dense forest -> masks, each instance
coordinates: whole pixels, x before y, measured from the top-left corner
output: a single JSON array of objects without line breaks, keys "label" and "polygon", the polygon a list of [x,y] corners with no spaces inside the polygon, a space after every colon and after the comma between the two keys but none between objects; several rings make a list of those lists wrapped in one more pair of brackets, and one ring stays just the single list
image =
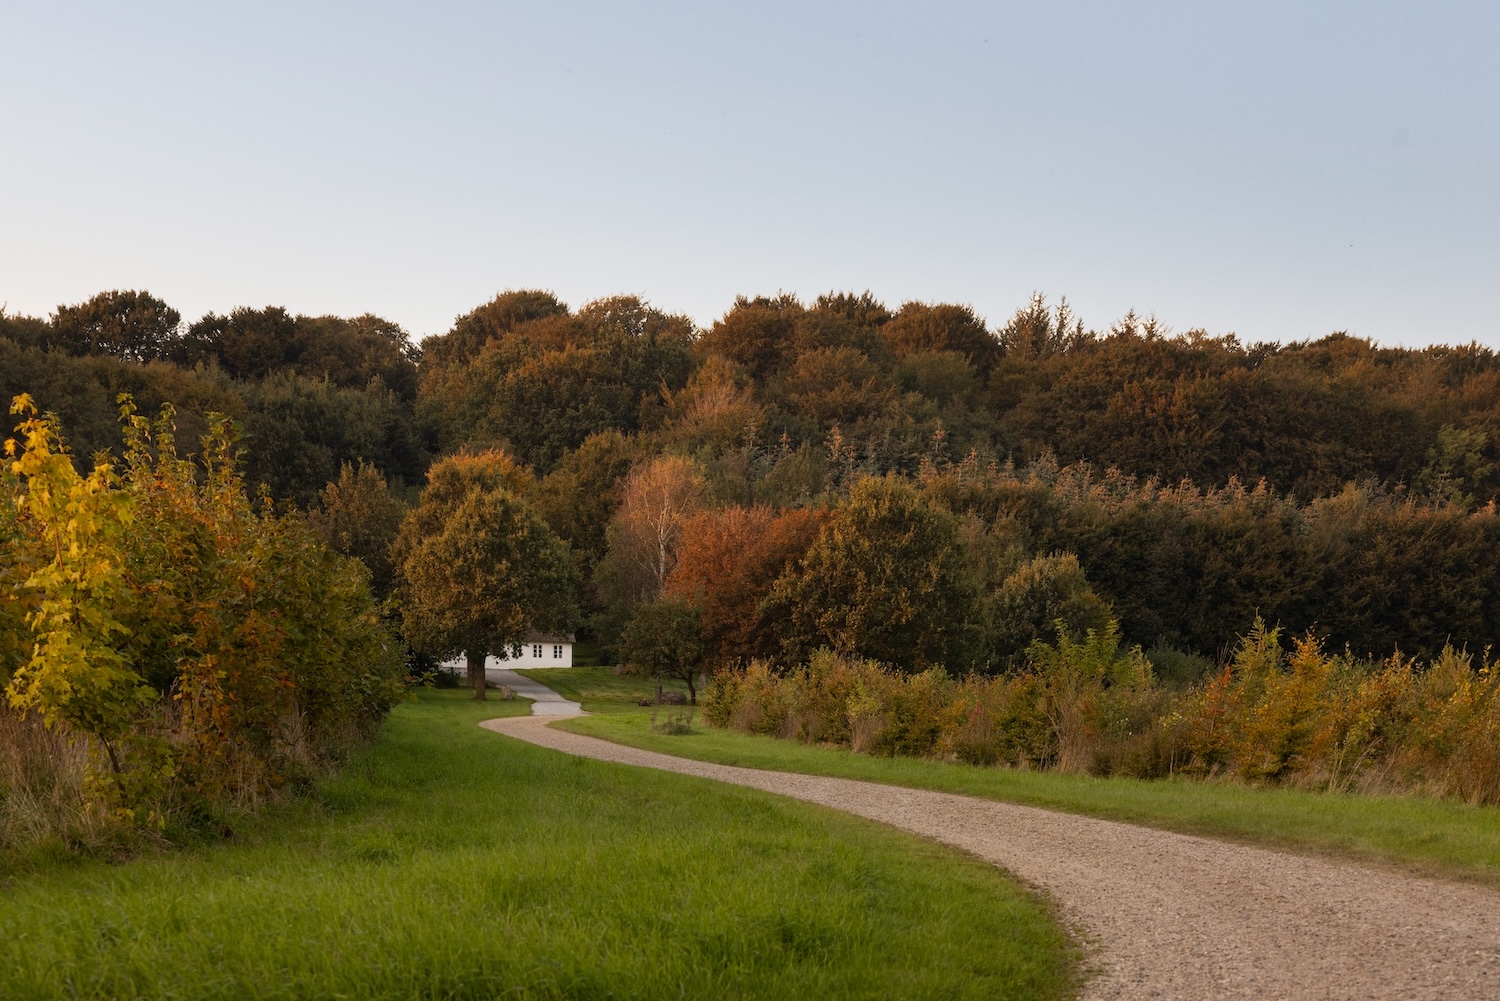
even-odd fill
[{"label": "dense forest", "polygon": [[625,295],[570,308],[547,291],[506,291],[420,344],[382,317],[301,316],[272,305],[191,321],[146,291],[109,291],[41,318],[0,313],[0,396],[15,401],[0,500],[0,847],[52,836],[86,844],[132,829],[194,828],[320,772],[377,727],[411,671],[466,653],[476,697],[483,697],[482,655],[512,650],[530,630],[577,631],[610,663],[695,685],[708,674],[707,719],[725,725],[878,751],[1136,775],[1234,773],[1253,780],[1411,788],[1500,802],[1500,690],[1488,651],[1500,631],[1500,363],[1486,347],[1384,348],[1341,334],[1285,346],[1167,330],[1131,314],[1100,332],[1038,295],[996,329],[962,305],[909,302],[892,311],[866,293],[740,298],[709,329]]},{"label": "dense forest", "polygon": [[[434,460],[499,449],[522,471],[514,485],[570,550],[580,575],[583,630],[612,645],[644,604],[675,596],[695,606],[711,659],[798,658],[817,645],[840,644],[899,666],[995,671],[1014,665],[1061,607],[1098,608],[1144,649],[1220,659],[1257,616],[1360,654],[1435,654],[1446,644],[1483,650],[1500,632],[1494,500],[1500,489],[1500,362],[1479,345],[1394,350],[1342,334],[1282,346],[1193,331],[1176,335],[1132,314],[1099,331],[1039,295],[996,328],[962,305],[909,302],[893,310],[866,294],[740,298],[707,330],[629,295],[572,308],[545,291],[507,291],[416,346],[399,326],[375,316],[311,317],[272,307],[209,314],[191,323],[147,292],[112,291],[39,318],[0,313],[0,395],[27,393],[61,422],[75,457],[122,449],[115,398],[126,391],[144,414],[173,403],[183,443],[196,442],[214,412],[238,422],[245,480],[306,511],[334,545],[367,561],[382,593],[396,583],[388,549]],[[906,502],[943,521],[955,552],[911,555],[949,563],[936,578],[944,626],[876,640],[877,628],[832,622],[822,606],[849,606],[854,594],[796,592],[795,575],[837,578],[803,566],[817,538],[850,504],[850,489],[869,477],[891,477],[914,488]],[[659,524],[647,507],[665,495],[680,505]],[[654,564],[637,551],[654,537]]]}]

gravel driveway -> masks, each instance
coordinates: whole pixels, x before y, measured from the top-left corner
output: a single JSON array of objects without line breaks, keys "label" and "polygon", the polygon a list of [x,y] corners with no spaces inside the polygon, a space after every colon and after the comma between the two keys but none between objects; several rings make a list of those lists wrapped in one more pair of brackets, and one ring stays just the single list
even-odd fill
[{"label": "gravel driveway", "polygon": [[1329,860],[1305,857],[1056,812],[955,795],[851,780],[716,765],[649,752],[549,728],[549,716],[489,720],[487,729],[570,754],[714,779],[814,802],[894,826],[963,849],[1044,890],[1082,931],[1099,974],[1083,990],[1089,999],[1500,999],[1500,892]]}]

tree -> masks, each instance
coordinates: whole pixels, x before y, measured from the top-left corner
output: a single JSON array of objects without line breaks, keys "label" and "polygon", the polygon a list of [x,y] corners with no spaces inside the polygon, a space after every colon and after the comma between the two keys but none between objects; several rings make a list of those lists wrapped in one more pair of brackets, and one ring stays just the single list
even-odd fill
[{"label": "tree", "polygon": [[570,346],[562,350],[544,352],[525,361],[488,387],[489,406],[481,429],[493,440],[505,442],[537,470],[551,470],[566,451],[579,447],[590,435],[608,429],[633,430],[641,407],[641,393],[621,379],[619,360],[593,348]]},{"label": "tree", "polygon": [[1064,636],[1080,641],[1091,631],[1102,633],[1112,620],[1110,607],[1091,589],[1075,554],[1037,557],[1023,564],[1003,580],[990,597],[990,657],[993,665],[1017,670],[1025,665],[1027,651],[1034,642],[1057,643]]},{"label": "tree", "polygon": [[[515,494],[503,486],[471,491],[442,517],[435,532],[409,539],[401,563],[404,632],[414,648],[438,657],[465,653],[469,679],[478,700],[485,697],[483,664],[487,654],[501,654],[517,648],[529,629],[564,632],[576,618],[577,572],[565,545],[553,535],[539,516]],[[403,533],[417,533],[441,498],[425,498],[403,525]]]},{"label": "tree", "polygon": [[50,326],[47,320],[23,314],[8,313],[4,305],[0,305],[0,339],[8,340],[15,344],[30,347],[45,347],[50,335]]},{"label": "tree", "polygon": [[492,301],[457,318],[451,331],[445,334],[427,338],[422,343],[424,358],[437,365],[445,366],[465,363],[478,354],[489,341],[506,336],[519,326],[535,321],[568,315],[568,307],[549,292],[534,290],[511,290],[499,294]]},{"label": "tree", "polygon": [[179,349],[178,359],[187,364],[215,360],[224,371],[238,379],[258,379],[280,369],[292,367],[297,353],[296,319],[283,307],[269,306],[259,310],[245,307],[235,308],[226,316],[209,313],[190,325]]},{"label": "tree", "polygon": [[437,534],[454,511],[472,493],[500,488],[522,497],[532,488],[533,476],[507,452],[498,448],[460,452],[437,461],[427,470],[427,484],[421,492],[418,506],[409,512],[393,546],[392,558],[398,564],[403,560],[408,549],[420,539]]},{"label": "tree", "polygon": [[362,561],[371,573],[372,590],[381,598],[389,594],[394,584],[395,571],[390,556],[390,549],[399,532],[406,508],[389,490],[386,478],[373,466],[360,459],[357,467],[347,462],[342,464],[338,481],[328,483],[320,495],[320,504],[309,512],[309,521],[329,548]]},{"label": "tree", "polygon": [[410,412],[394,392],[377,383],[361,389],[343,387],[283,370],[239,389],[246,407],[246,478],[252,483],[266,483],[276,498],[289,498],[304,508],[312,506],[323,486],[337,477],[343,462],[368,461],[386,475],[412,481],[420,478],[427,460],[410,419]]},{"label": "tree", "polygon": [[1048,308],[1044,293],[1036,292],[1026,307],[1018,310],[998,335],[1006,353],[1029,359],[1035,359],[1062,352],[1085,341],[1085,336],[1081,321],[1074,314],[1064,296],[1056,308]]},{"label": "tree", "polygon": [[748,432],[766,423],[763,409],[756,403],[743,370],[721,355],[711,355],[697,370],[682,391],[673,394],[670,401],[667,426],[661,431],[664,438],[682,447],[690,449],[705,447],[721,453],[744,443]]},{"label": "tree", "polygon": [[767,612],[785,614],[784,644],[790,657],[800,661],[821,645],[846,655],[872,659],[917,672],[937,665],[958,672],[970,664],[978,639],[978,588],[966,563],[955,517],[931,506],[910,483],[888,477],[859,480],[797,566],[782,576],[767,601]]},{"label": "tree", "polygon": [[704,355],[719,354],[733,361],[759,380],[773,373],[792,351],[797,323],[805,314],[805,309],[795,296],[784,294],[775,298],[759,297],[752,300],[743,296],[737,297],[735,304],[699,341],[699,348]]},{"label": "tree", "polygon": [[679,598],[663,598],[642,605],[625,629],[621,643],[622,660],[630,670],[656,678],[668,678],[684,681],[688,687],[690,703],[696,705],[696,679],[699,672],[704,650],[699,633],[700,628],[699,611],[691,604]]},{"label": "tree", "polygon": [[145,291],[114,290],[100,293],[83,303],[71,306],[60,305],[53,315],[51,337],[53,343],[75,355],[108,354],[126,361],[145,362],[166,357],[179,331],[181,316],[177,311]]},{"label": "tree", "polygon": [[813,420],[819,428],[835,424],[850,425],[884,409],[890,404],[894,388],[888,376],[859,351],[848,347],[811,349],[799,356],[782,382],[781,393],[790,411]]},{"label": "tree", "polygon": [[152,699],[151,690],[120,649],[120,639],[130,631],[121,619],[128,592],[125,577],[125,545],[135,512],[134,498],[119,489],[120,479],[114,465],[101,461],[87,478],[79,475],[63,449],[55,422],[38,416],[30,398],[23,395],[15,400],[10,412],[23,416],[18,439],[7,439],[4,450],[14,473],[24,479],[26,491],[15,500],[21,514],[33,527],[41,557],[23,585],[41,597],[26,615],[35,642],[30,659],[13,674],[5,691],[12,708],[39,712],[48,727],[63,723],[97,740],[106,753],[117,785],[126,770],[123,745],[135,716]]},{"label": "tree", "polygon": [[778,513],[763,505],[751,508],[735,507],[697,513],[684,524],[677,564],[668,578],[664,592],[669,597],[690,601],[699,611],[706,658],[714,668],[742,664],[753,658],[772,659],[780,653],[775,620],[761,608],[778,578],[805,553],[823,521],[822,512],[798,508]]},{"label": "tree", "polygon": [[1418,490],[1467,508],[1474,507],[1477,488],[1493,497],[1495,473],[1500,472],[1500,465],[1486,460],[1487,436],[1482,431],[1461,429],[1445,424],[1438,432],[1435,445],[1426,451],[1427,463],[1413,484]]},{"label": "tree", "polygon": [[983,322],[966,306],[947,304],[927,304],[915,301],[904,304],[894,318],[881,327],[881,334],[893,355],[899,360],[920,352],[950,351],[959,353],[981,373],[987,373],[1000,354],[1000,341],[987,330]]},{"label": "tree", "polygon": [[538,511],[557,535],[569,544],[585,576],[589,576],[605,552],[607,526],[620,501],[624,481],[637,454],[631,440],[612,429],[590,435],[578,448],[567,452],[557,466],[537,484],[531,496]]},{"label": "tree", "polygon": [[698,506],[703,492],[703,477],[698,467],[692,460],[676,455],[663,455],[637,465],[625,480],[621,503],[611,527],[609,559],[623,563],[634,589],[649,598],[658,595],[676,563],[678,546],[683,525]]},{"label": "tree", "polygon": [[614,640],[640,604],[658,597],[666,580],[675,565],[683,524],[698,508],[705,487],[699,465],[684,457],[668,454],[638,463],[623,483],[621,502],[606,531],[607,551],[595,569],[594,582],[602,612],[595,620],[595,627],[606,641]]},{"label": "tree", "polygon": [[296,356],[292,367],[305,376],[326,379],[336,385],[353,388],[363,388],[376,378],[408,404],[415,398],[417,387],[417,350],[411,343],[407,332],[394,322],[368,313],[352,318],[297,315],[294,326]]}]

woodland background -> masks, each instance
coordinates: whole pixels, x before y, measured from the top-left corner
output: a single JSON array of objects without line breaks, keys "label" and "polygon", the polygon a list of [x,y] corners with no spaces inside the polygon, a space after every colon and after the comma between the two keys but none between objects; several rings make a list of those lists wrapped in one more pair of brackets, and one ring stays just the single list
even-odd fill
[{"label": "woodland background", "polygon": [[[113,616],[104,585],[80,587],[70,630],[126,665],[105,702],[54,700],[54,719],[141,763],[113,768],[115,812],[165,819],[264,794],[300,771],[310,775],[378,722],[394,698],[401,639],[432,656],[512,642],[528,624],[572,630],[629,668],[693,680],[711,674],[710,722],[867,750],[1102,773],[1232,775],[1335,787],[1402,786],[1483,801],[1500,800],[1500,695],[1488,650],[1499,629],[1500,363],[1480,345],[1387,349],[1343,333],[1282,346],[1166,329],[1132,314],[1099,331],[1039,295],[996,328],[962,305],[909,302],[894,310],[865,294],[741,298],[707,330],[628,295],[570,308],[546,291],[506,291],[420,344],[379,316],[310,317],[269,306],[189,322],[146,291],[110,291],[42,318],[0,314],[0,397],[28,395],[47,418],[21,427],[31,466],[8,473],[16,501],[0,566],[13,586],[46,562],[42,510],[37,484],[89,507],[118,499],[108,586],[130,620],[89,631],[88,602]],[[0,607],[12,708],[47,708],[23,619],[39,637],[36,576]],[[234,596],[274,583],[263,629],[233,610]],[[285,625],[321,592],[344,627]],[[13,747],[56,739],[6,716]],[[0,801],[15,806],[17,788],[59,789],[17,771]],[[113,632],[157,641],[159,651],[124,651]],[[303,727],[311,704],[326,705],[327,733]],[[137,512],[151,513],[156,536],[126,531]],[[377,668],[347,676],[356,649]],[[451,568],[479,558],[467,580]]]},{"label": "woodland background", "polygon": [[[399,325],[374,317],[306,317],[275,307],[210,314],[190,323],[146,292],[108,292],[43,319],[0,314],[0,398],[26,392],[60,419],[75,457],[122,449],[115,396],[129,391],[143,414],[174,403],[185,451],[206,431],[210,411],[240,422],[244,480],[313,513],[370,563],[380,589],[391,585],[385,550],[400,518],[341,517],[327,491],[346,464],[378,473],[393,498],[410,504],[435,458],[462,450],[505,449],[529,472],[529,500],[571,549],[584,577],[584,631],[613,643],[636,604],[658,592],[675,566],[680,534],[648,581],[605,559],[629,474],[663,455],[682,459],[693,512],[803,512],[814,522],[862,476],[894,475],[919,485],[924,500],[960,517],[977,588],[993,590],[1030,557],[1074,553],[1091,589],[1112,608],[1127,642],[1220,658],[1258,615],[1296,635],[1311,628],[1332,647],[1368,655],[1435,654],[1446,644],[1482,651],[1500,632],[1493,502],[1500,487],[1500,365],[1489,347],[1383,348],[1344,334],[1279,346],[1192,331],[1175,335],[1134,314],[1098,331],[1039,296],[993,329],[962,305],[909,303],[892,310],[867,295],[741,298],[707,331],[631,296],[602,299],[573,311],[545,291],[504,292],[416,347]],[[962,667],[995,665],[1014,652],[973,648]],[[807,529],[766,559],[797,557]],[[686,542],[699,551],[704,524]]]}]

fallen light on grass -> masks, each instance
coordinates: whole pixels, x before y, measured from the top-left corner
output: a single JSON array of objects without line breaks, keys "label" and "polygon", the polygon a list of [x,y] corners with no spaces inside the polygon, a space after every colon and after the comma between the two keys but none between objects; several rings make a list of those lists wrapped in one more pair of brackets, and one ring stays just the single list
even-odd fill
[{"label": "fallen light on grass", "polygon": [[111,865],[90,861],[45,865],[0,888],[0,997],[360,998],[955,997],[1055,997],[1071,995],[1077,977],[1074,950],[1042,904],[992,868],[926,842],[818,808],[716,783],[567,757],[481,730],[479,719],[526,712],[525,702],[477,704],[462,691],[431,692],[394,712],[379,743],[322,787],[316,800],[269,815],[231,843]]}]

